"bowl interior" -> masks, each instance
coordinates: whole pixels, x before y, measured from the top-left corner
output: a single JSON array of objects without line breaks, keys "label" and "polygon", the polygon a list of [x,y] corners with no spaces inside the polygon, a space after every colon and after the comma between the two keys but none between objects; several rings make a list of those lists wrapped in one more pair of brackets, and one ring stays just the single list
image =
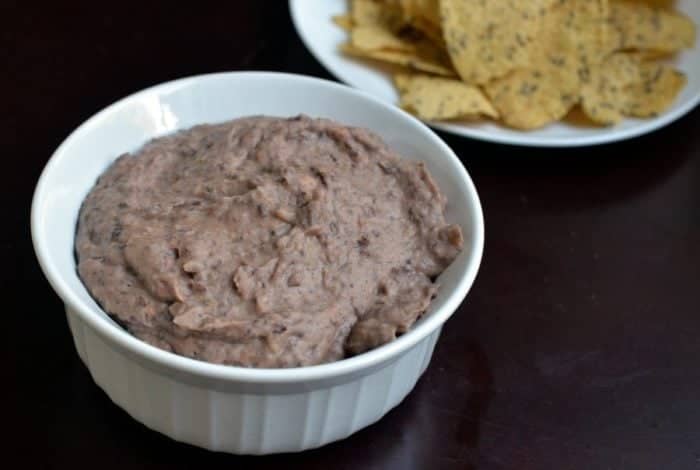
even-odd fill
[{"label": "bowl interior", "polygon": [[[247,115],[293,116],[302,113],[315,117],[327,117],[346,124],[366,127],[376,132],[404,157],[424,160],[449,200],[447,218],[461,225],[465,235],[465,250],[439,280],[441,288],[429,310],[443,317],[440,323],[457,307],[471,285],[480,261],[483,238],[483,225],[478,197],[464,168],[447,146],[422,124],[406,114],[352,89],[326,81],[293,75],[249,72],[208,75],[184,79],[157,86],[128,97],[103,110],[78,128],[57,150],[47,165],[36,189],[32,212],[32,232],[38,257],[49,280],[63,300],[98,323],[110,323],[118,336],[121,330],[93,300],[77,275],[73,249],[76,220],[82,200],[108,165],[122,153],[136,150],[149,139],[198,124],[219,122]],[[425,315],[421,323],[438,321],[431,315]],[[417,325],[412,332],[399,339],[405,342],[421,326]],[[128,342],[136,339],[121,338]]]}]

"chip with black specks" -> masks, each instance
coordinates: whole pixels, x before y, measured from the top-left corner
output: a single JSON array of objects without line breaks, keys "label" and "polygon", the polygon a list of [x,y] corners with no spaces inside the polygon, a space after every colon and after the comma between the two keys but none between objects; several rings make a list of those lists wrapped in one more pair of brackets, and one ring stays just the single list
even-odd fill
[{"label": "chip with black specks", "polygon": [[398,74],[393,77],[400,94],[401,106],[423,119],[430,120],[465,119],[472,119],[482,117],[498,118],[498,113],[480,89],[456,79],[450,79],[414,74]]},{"label": "chip with black specks", "polygon": [[666,65],[645,61],[634,55],[621,52],[612,55],[594,71],[590,81],[581,90],[581,109],[593,122],[604,125],[611,125],[619,122],[626,116],[644,118],[653,117],[664,111],[675,99],[686,83],[685,75]]}]

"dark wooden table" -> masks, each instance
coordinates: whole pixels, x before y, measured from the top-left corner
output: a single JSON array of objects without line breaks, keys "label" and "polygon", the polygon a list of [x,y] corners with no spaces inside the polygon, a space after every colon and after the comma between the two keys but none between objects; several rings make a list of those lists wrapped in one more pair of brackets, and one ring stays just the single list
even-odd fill
[{"label": "dark wooden table", "polygon": [[99,468],[235,468],[287,466],[311,469],[700,469],[700,109],[660,132],[628,142],[594,148],[547,150],[500,146],[444,135],[470,172],[482,197],[487,229],[485,260],[471,293],[445,329],[430,368],[409,397],[380,422],[342,442],[302,454],[254,458],[217,454],[176,443],[145,428],[116,407],[94,383],[75,353],[60,302],[40,273],[31,248],[28,215],[33,186],[52,151],[77,125],[107,104],[132,92],[163,81],[200,73],[231,70],[277,70],[331,78],[310,56],[293,30],[284,1],[193,2],[190,6],[86,2],[44,4],[3,1],[0,7],[0,32],[2,36],[0,140],[3,157],[0,243],[2,295],[2,427],[11,437],[2,441],[4,462],[18,456],[27,468],[87,466]]}]

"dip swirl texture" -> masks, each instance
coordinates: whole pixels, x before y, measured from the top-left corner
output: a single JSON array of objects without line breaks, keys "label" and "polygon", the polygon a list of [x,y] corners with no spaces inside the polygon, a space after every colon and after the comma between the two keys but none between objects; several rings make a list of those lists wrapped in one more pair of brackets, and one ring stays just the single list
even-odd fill
[{"label": "dip swirl texture", "polygon": [[424,313],[437,288],[432,279],[443,271],[463,247],[461,228],[444,221],[446,200],[422,163],[399,158],[374,132],[300,115],[294,118],[249,117],[214,125],[202,125],[151,141],[136,153],[121,156],[107,169],[87,196],[80,211],[76,239],[78,272],[91,294],[109,314],[135,336],[155,346],[185,356],[215,363],[252,367],[296,367],[330,362],[380,346],[405,332]]}]

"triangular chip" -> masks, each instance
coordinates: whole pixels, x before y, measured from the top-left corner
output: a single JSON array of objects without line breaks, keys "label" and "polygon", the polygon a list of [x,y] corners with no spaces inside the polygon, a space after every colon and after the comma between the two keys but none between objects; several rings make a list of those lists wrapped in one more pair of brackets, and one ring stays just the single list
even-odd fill
[{"label": "triangular chip", "polygon": [[399,29],[403,24],[403,20],[400,8],[398,6],[386,3],[382,3],[371,0],[352,0],[350,4],[350,11],[353,24],[359,26],[378,26],[393,30]]},{"label": "triangular chip", "polygon": [[605,125],[612,125],[622,120],[625,116],[638,117],[652,117],[663,111],[672,104],[678,94],[686,83],[686,78],[682,73],[662,64],[643,61],[633,55],[618,52],[606,60],[592,75],[590,82],[583,87],[581,94],[581,106],[585,114],[594,122]]},{"label": "triangular chip", "polygon": [[627,116],[642,118],[649,118],[657,116],[671,106],[687,82],[687,77],[681,72],[666,65],[648,62],[641,62],[640,67],[640,80],[631,87],[625,110]]},{"label": "triangular chip", "polygon": [[648,50],[672,53],[694,46],[696,34],[695,26],[691,19],[681,13],[652,7],[638,0],[611,0],[610,22],[614,33],[611,37],[611,50]]},{"label": "triangular chip", "polygon": [[471,84],[483,84],[505,75],[519,67],[527,66],[529,59],[529,48],[538,35],[543,24],[544,17],[548,15],[551,6],[556,0],[444,0],[440,1],[442,28],[447,49],[455,68],[463,80]]},{"label": "triangular chip", "polygon": [[486,117],[498,118],[498,113],[478,87],[468,85],[458,80],[420,75],[399,74],[394,77],[401,99],[401,106],[421,118],[427,120],[439,120],[465,118]]},{"label": "triangular chip", "polygon": [[347,54],[355,57],[371,59],[402,66],[418,71],[449,77],[453,77],[456,75],[450,64],[430,54],[421,52],[417,53],[384,49],[378,50],[367,50],[359,49],[348,43],[341,46],[341,51]]},{"label": "triangular chip", "polygon": [[366,26],[360,26],[354,27],[351,31],[351,43],[355,48],[365,50],[380,50],[384,49],[388,50],[410,52],[416,52],[419,46],[415,41],[410,41],[400,37],[389,30],[375,25],[370,25]]},{"label": "triangular chip", "polygon": [[406,17],[409,21],[413,18],[420,17],[437,27],[440,25],[440,0],[400,0],[399,2],[402,8],[405,19]]},{"label": "triangular chip", "polygon": [[494,80],[483,87],[499,113],[504,123],[511,127],[526,130],[539,128],[564,117],[577,102],[582,84],[590,78],[590,70],[603,60],[603,36],[607,9],[607,0],[562,0],[552,9],[538,38],[531,46],[529,65],[518,68],[505,77]]}]

